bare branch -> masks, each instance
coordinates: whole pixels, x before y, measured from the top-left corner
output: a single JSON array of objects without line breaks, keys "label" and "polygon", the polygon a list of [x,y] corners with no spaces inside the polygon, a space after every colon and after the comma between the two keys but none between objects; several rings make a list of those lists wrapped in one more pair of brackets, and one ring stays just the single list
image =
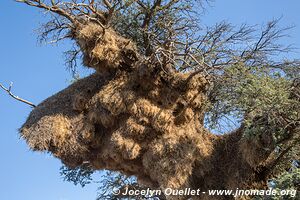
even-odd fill
[{"label": "bare branch", "polygon": [[16,0],[17,2],[24,3],[30,6],[41,8],[45,10],[52,11],[50,12],[56,13],[59,15],[63,16],[72,22],[74,25],[78,23],[77,19],[71,14],[73,13],[68,12],[67,9],[64,9],[60,7],[59,1],[55,3],[55,1],[51,1],[51,5],[46,5],[48,4],[43,3],[43,1],[39,0]]},{"label": "bare branch", "polygon": [[18,101],[22,102],[31,106],[32,107],[36,107],[36,105],[28,101],[17,96],[13,94],[11,90],[12,88],[12,82],[8,88],[4,87],[0,82],[0,87],[10,95],[10,96]]}]

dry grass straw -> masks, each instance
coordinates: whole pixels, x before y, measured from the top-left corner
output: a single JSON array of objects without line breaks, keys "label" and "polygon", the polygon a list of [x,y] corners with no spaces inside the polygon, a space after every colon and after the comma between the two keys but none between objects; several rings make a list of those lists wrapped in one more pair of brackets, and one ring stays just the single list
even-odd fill
[{"label": "dry grass straw", "polygon": [[[102,169],[117,170],[127,174],[134,174],[143,182],[162,187],[182,188],[190,186],[192,182],[191,178],[196,174],[199,180],[205,176],[209,175],[220,158],[232,159],[226,154],[218,154],[216,149],[225,148],[223,140],[207,132],[200,121],[203,114],[202,104],[204,104],[207,81],[199,74],[192,76],[188,73],[175,73],[168,77],[164,77],[163,72],[153,73],[153,68],[140,62],[134,65],[132,71],[128,71],[118,68],[124,60],[124,53],[129,52],[135,48],[129,41],[120,37],[113,31],[109,29],[104,32],[101,27],[91,24],[80,28],[76,37],[78,43],[83,50],[85,62],[88,66],[96,69],[96,73],[73,84],[64,90],[46,100],[34,109],[20,131],[22,136],[33,150],[49,151],[69,166],[79,166],[84,162],[89,162],[94,169]],[[243,154],[251,166],[257,164],[260,160],[253,157],[254,152],[245,152],[247,143],[242,143],[240,147],[242,153],[232,149],[231,153],[237,157]],[[219,184],[224,186],[237,184],[232,178]],[[225,167],[220,172],[225,174],[224,170],[229,170],[228,163],[224,163]],[[216,183],[215,176],[211,175],[211,183]],[[108,73],[103,73],[103,69],[115,69],[105,71]],[[132,64],[131,61],[126,61],[128,65]]]},{"label": "dry grass straw", "polygon": [[137,54],[135,56],[136,49],[135,45],[131,41],[119,36],[114,30],[110,29],[104,29],[98,25],[93,23],[88,24],[78,28],[76,38],[77,42],[83,51],[84,55],[83,61],[85,65],[93,68],[100,72],[106,71],[109,68],[116,68],[120,65],[126,61],[131,64],[136,61]]}]

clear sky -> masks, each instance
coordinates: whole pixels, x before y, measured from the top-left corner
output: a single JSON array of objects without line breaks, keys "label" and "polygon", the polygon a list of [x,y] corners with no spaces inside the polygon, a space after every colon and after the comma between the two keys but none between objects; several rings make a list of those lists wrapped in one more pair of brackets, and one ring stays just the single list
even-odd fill
[{"label": "clear sky", "polygon": [[[13,92],[19,96],[29,100],[37,104],[44,99],[66,87],[71,79],[70,75],[65,69],[62,52],[68,49],[69,42],[61,43],[57,46],[53,46],[49,45],[45,46],[38,45],[36,38],[37,34],[34,31],[44,19],[43,15],[35,9],[16,3],[12,0],[0,0],[0,7],[0,55],[0,83],[7,85],[12,81],[14,81]],[[0,200],[95,200],[96,194],[97,184],[88,185],[84,188],[63,181],[59,174],[60,161],[46,154],[31,152],[23,141],[19,138],[18,129],[22,124],[31,110],[29,106],[16,101],[7,96],[3,91],[0,91],[0,194]],[[281,24],[283,26],[295,25],[296,26],[293,30],[289,31],[291,37],[283,41],[288,44],[293,43],[296,47],[300,48],[300,0],[215,0],[207,10],[206,16],[202,18],[202,23],[209,25],[219,21],[226,20],[238,25],[245,22],[253,25],[265,23],[274,18],[282,17]],[[299,52],[293,55],[300,58]]]}]

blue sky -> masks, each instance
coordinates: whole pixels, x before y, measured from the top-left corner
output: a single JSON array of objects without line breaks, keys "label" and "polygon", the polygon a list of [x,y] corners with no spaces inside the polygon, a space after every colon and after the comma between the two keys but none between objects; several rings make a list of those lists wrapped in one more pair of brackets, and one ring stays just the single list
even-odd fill
[{"label": "blue sky", "polygon": [[[0,56],[1,60],[0,65],[0,83],[7,85],[12,81],[14,82],[13,91],[16,94],[37,104],[44,99],[66,87],[69,83],[71,76],[65,69],[62,52],[68,49],[70,44],[67,42],[61,43],[57,46],[53,46],[49,45],[45,46],[38,45],[36,38],[37,34],[33,31],[38,28],[44,17],[38,10],[16,3],[12,0],[1,0],[0,5],[1,10],[0,15]],[[96,196],[97,184],[88,185],[84,188],[63,181],[59,175],[60,161],[46,154],[31,152],[26,145],[19,137],[17,130],[22,124],[31,110],[27,105],[15,101],[6,95],[4,92],[0,91],[0,155],[1,159],[0,164],[0,199],[8,200],[93,200]],[[295,25],[296,26],[293,30],[289,31],[291,37],[282,41],[286,44],[293,43],[296,47],[300,48],[300,0],[294,0],[216,0],[207,11],[207,13],[201,22],[208,25],[219,21],[226,20],[235,24],[247,23],[260,25],[274,18],[282,17],[281,24],[283,26]],[[299,57],[299,52],[293,56]]]}]

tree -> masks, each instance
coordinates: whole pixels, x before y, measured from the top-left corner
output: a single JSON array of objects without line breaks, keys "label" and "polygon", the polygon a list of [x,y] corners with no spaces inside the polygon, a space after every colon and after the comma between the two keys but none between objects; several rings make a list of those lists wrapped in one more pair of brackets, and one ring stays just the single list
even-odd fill
[{"label": "tree", "polygon": [[[88,177],[91,171],[106,169],[137,177],[138,183],[124,184],[139,187],[183,189],[187,187],[204,191],[210,189],[265,188],[269,179],[282,172],[289,164],[289,160],[299,160],[299,124],[300,96],[299,61],[295,60],[278,61],[275,56],[280,53],[289,52],[291,48],[277,44],[276,40],[285,35],[285,29],[277,29],[277,20],[269,22],[258,36],[252,26],[243,25],[237,29],[224,22],[203,30],[197,21],[197,9],[205,2],[194,0],[117,0],[113,1],[75,0],[68,1],[19,0],[17,1],[51,12],[52,19],[41,28],[41,40],[50,39],[55,42],[69,38],[74,42],[75,48],[67,52],[67,62],[72,70],[76,71],[77,58],[82,59],[84,66],[95,69],[95,73],[74,83],[69,87],[44,101],[33,110],[20,131],[21,135],[33,150],[51,152],[74,172],[79,172],[79,179],[70,179],[81,182],[81,174]],[[215,135],[204,127],[205,121],[213,126],[225,118],[234,118],[240,121],[240,127],[229,133],[222,135]],[[192,199],[222,198],[202,195]],[[169,199],[187,198],[189,197],[165,196]],[[228,199],[233,197],[223,196]]]}]

